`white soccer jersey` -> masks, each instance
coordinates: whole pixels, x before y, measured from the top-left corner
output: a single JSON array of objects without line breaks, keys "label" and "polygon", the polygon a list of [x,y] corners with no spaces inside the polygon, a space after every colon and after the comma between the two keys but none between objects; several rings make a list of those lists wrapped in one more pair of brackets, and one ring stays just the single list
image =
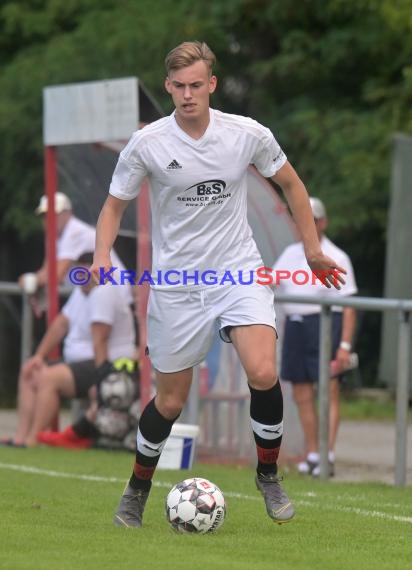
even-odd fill
[{"label": "white soccer jersey", "polygon": [[[130,200],[138,194],[142,180],[147,176],[150,183],[151,194],[153,255],[152,276],[155,283],[164,287],[174,287],[158,279],[159,272],[175,271],[176,287],[185,286],[180,277],[185,270],[190,276],[214,270],[221,277],[227,270],[236,275],[239,270],[248,272],[256,269],[263,264],[247,220],[247,168],[252,163],[264,177],[271,177],[286,163],[286,157],[270,130],[249,118],[224,113],[211,109],[209,126],[202,137],[196,140],[187,135],[178,125],[173,114],[157,121],[134,133],[128,144],[121,153],[110,185],[110,194],[121,199]],[[187,287],[197,286],[196,280],[189,280]]]}]

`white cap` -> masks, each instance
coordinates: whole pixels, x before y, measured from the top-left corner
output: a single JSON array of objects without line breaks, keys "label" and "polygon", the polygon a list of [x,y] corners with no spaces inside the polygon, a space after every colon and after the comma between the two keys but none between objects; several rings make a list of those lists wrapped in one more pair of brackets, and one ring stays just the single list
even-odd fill
[{"label": "white cap", "polygon": [[[71,210],[72,206],[70,199],[64,194],[60,192],[56,192],[54,198],[55,210],[56,214],[60,214],[64,211]],[[35,210],[36,215],[45,214],[48,209],[48,198],[45,194],[41,198],[38,206]]]},{"label": "white cap", "polygon": [[313,215],[315,219],[319,219],[326,218],[327,216],[326,209],[323,203],[320,199],[314,197],[310,197],[309,199],[313,214]]}]

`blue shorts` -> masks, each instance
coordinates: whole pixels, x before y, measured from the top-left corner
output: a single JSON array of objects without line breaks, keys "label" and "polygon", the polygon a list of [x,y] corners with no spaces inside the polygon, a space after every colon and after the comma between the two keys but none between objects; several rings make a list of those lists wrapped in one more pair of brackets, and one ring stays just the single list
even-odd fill
[{"label": "blue shorts", "polygon": [[[286,380],[295,383],[314,383],[318,381],[319,373],[319,348],[320,326],[320,314],[310,314],[312,315],[287,317],[284,332],[282,345],[281,376],[282,380]],[[342,313],[334,312],[332,315],[332,361],[340,344],[342,324]]]}]

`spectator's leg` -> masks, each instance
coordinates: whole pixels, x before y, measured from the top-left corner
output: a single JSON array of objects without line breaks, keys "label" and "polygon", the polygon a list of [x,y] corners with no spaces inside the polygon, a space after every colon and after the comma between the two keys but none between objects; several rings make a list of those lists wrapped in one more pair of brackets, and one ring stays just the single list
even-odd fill
[{"label": "spectator's leg", "polygon": [[340,385],[338,379],[335,378],[330,380],[330,412],[329,435],[329,451],[334,453],[335,449],[336,443],[340,420]]},{"label": "spectator's leg", "polygon": [[314,385],[310,383],[300,383],[298,384],[293,384],[293,397],[298,409],[299,416],[304,434],[306,454],[313,453],[317,453],[318,449],[318,426],[317,413],[315,403]]},{"label": "spectator's leg", "polygon": [[28,374],[21,371],[19,376],[18,385],[18,404],[17,408],[18,422],[14,438],[14,442],[19,444],[25,442],[32,424],[35,406],[38,381],[41,375],[47,367],[46,365],[39,370]]},{"label": "spectator's leg", "polygon": [[36,402],[34,413],[32,426],[26,441],[26,445],[33,446],[37,444],[37,434],[47,428],[59,411],[60,401],[61,397],[73,398],[75,395],[75,384],[73,374],[69,366],[63,363],[45,368],[39,379]]}]

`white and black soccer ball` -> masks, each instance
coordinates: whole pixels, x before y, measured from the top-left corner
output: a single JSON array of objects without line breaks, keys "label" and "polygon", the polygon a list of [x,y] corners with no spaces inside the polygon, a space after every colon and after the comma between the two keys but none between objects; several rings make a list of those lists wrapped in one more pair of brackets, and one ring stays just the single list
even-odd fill
[{"label": "white and black soccer ball", "polygon": [[110,408],[100,407],[97,412],[95,423],[96,427],[99,431],[101,436],[116,440],[123,440],[130,429],[130,424],[128,412],[118,410],[114,410]]},{"label": "white and black soccer ball", "polygon": [[128,410],[135,399],[136,393],[136,383],[132,377],[127,372],[121,371],[116,371],[107,375],[101,382],[99,386],[99,390],[100,398],[104,406],[116,410]]},{"label": "white and black soccer ball", "polygon": [[170,491],[166,500],[166,518],[174,530],[181,533],[196,533],[203,534],[216,531],[223,524],[226,513],[226,506],[224,497],[222,492],[215,484],[204,478],[195,477],[187,479],[176,484]]}]

